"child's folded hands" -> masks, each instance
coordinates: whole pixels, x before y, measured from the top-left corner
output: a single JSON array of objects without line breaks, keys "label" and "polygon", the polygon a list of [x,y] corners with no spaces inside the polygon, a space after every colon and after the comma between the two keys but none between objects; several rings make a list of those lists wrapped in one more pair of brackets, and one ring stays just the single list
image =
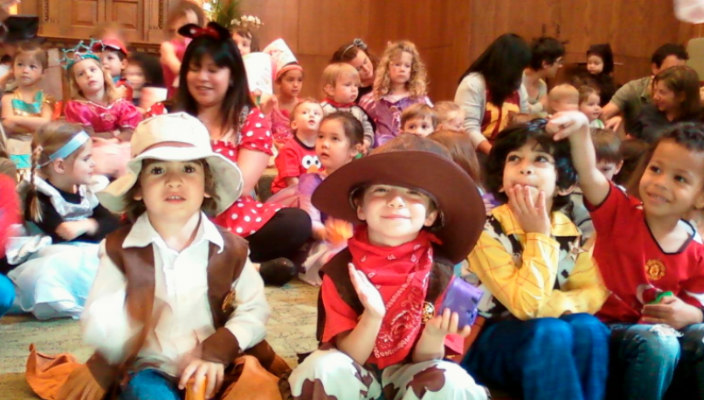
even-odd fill
[{"label": "child's folded hands", "polygon": [[553,134],[555,140],[560,140],[568,137],[577,132],[583,131],[588,133],[589,121],[585,114],[579,111],[565,111],[556,114],[549,120],[545,127],[545,129],[548,133]]}]

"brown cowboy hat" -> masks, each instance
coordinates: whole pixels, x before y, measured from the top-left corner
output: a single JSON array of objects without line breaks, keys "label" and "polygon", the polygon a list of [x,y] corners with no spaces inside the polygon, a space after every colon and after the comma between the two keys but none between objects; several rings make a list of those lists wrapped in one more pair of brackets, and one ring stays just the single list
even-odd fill
[{"label": "brown cowboy hat", "polygon": [[324,180],[313,194],[312,203],[323,213],[355,223],[360,223],[352,198],[355,191],[371,184],[386,184],[419,189],[428,194],[435,202],[440,211],[439,222],[431,229],[443,243],[437,247],[437,255],[456,263],[465,258],[475,245],[482,231],[485,220],[485,208],[477,187],[471,177],[452,161],[446,149],[432,140],[407,134],[398,137],[377,148],[369,156],[353,161],[337,170]]}]

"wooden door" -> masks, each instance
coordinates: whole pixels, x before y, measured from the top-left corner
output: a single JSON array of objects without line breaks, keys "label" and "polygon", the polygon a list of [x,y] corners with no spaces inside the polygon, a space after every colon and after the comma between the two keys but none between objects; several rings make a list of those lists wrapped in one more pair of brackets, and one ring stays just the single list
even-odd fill
[{"label": "wooden door", "polygon": [[[145,24],[143,0],[110,0],[104,2],[106,7],[106,17],[105,21],[109,23],[117,23],[123,26],[125,34],[125,39],[127,42],[144,41],[144,30],[143,28]],[[160,3],[156,1],[146,1],[149,3]]]}]

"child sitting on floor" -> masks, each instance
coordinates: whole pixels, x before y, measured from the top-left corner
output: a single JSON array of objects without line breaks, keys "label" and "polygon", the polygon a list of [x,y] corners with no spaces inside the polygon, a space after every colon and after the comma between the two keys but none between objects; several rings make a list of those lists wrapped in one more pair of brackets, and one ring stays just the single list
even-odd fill
[{"label": "child sitting on floor", "polygon": [[[146,120],[138,126],[132,141],[135,156],[129,163],[128,172],[99,194],[101,202],[114,213],[126,211],[132,223],[108,236],[101,246],[101,264],[82,316],[83,336],[86,343],[96,347],[96,351],[86,364],[75,369],[61,389],[58,398],[78,398],[88,392],[105,394],[112,385],[119,385],[120,399],[151,399],[174,400],[182,398],[181,390],[193,384],[195,393],[205,384],[205,398],[233,399],[238,398],[237,382],[232,386],[235,368],[228,368],[244,352],[255,351],[265,366],[286,369],[284,362],[274,356],[264,340],[269,310],[260,276],[247,260],[248,247],[245,240],[215,226],[207,217],[223,211],[241,195],[242,175],[236,165],[212,150],[207,129],[196,118],[184,113],[160,115]],[[269,399],[279,395],[275,377],[271,377],[267,384],[256,387],[260,398]]]},{"label": "child sitting on floor", "polygon": [[17,304],[22,311],[31,312],[39,319],[66,317],[78,318],[83,310],[83,306],[98,267],[98,242],[118,226],[118,219],[100,205],[90,186],[93,182],[94,163],[91,156],[92,148],[90,137],[79,125],[62,122],[52,122],[37,130],[33,144],[32,168],[26,198],[25,219],[33,223],[52,240],[47,240],[51,245],[41,248],[25,260],[9,257],[10,264],[20,264],[7,274],[17,286]]},{"label": "child sitting on floor", "polygon": [[451,280],[453,264],[463,259],[477,240],[485,217],[481,198],[471,178],[452,162],[446,150],[433,141],[413,135],[403,135],[374,150],[371,155],[349,163],[326,178],[313,195],[313,203],[322,213],[358,224],[347,248],[336,255],[324,266],[319,308],[318,334],[323,346],[308,357],[291,374],[289,381],[294,398],[379,399],[383,391],[385,399],[487,399],[487,392],[455,363],[443,360],[447,354],[462,352],[463,338],[471,332],[466,319],[460,324],[458,314],[449,308],[441,308],[439,297]]},{"label": "child sitting on floor", "polygon": [[323,114],[322,108],[314,98],[301,100],[294,108],[291,115],[291,128],[294,133],[293,137],[289,138],[277,156],[275,162],[278,173],[271,186],[271,191],[273,195],[284,188],[298,184],[299,176],[306,173],[317,172],[320,168],[320,162],[315,152],[315,145],[319,127]]},{"label": "child sitting on floor", "polygon": [[361,153],[365,154],[371,148],[374,143],[374,128],[366,111],[356,104],[360,83],[360,79],[359,72],[350,63],[331,63],[323,70],[322,79],[323,91],[325,95],[325,99],[321,104],[325,115],[338,111],[350,112],[353,116],[359,120],[363,127],[364,131],[364,146]]},{"label": "child sitting on floor", "polygon": [[578,110],[579,106],[579,91],[574,86],[567,84],[563,84],[553,87],[548,94],[548,112],[552,114],[563,111]]},{"label": "child sitting on floor", "polygon": [[563,113],[550,122],[556,139],[568,137],[580,184],[597,233],[594,254],[605,283],[611,294],[597,315],[611,326],[611,374],[613,385],[608,389],[615,398],[661,399],[667,393],[675,398],[690,398],[704,395],[704,372],[701,355],[704,351],[704,328],[702,312],[704,305],[704,247],[694,227],[684,219],[688,212],[704,208],[704,125],[697,123],[680,123],[666,130],[641,160],[642,173],[637,189],[642,205],[611,183],[598,168],[587,120],[581,113]]},{"label": "child sitting on floor", "polygon": [[437,114],[438,122],[436,130],[451,130],[460,132],[464,132],[464,122],[465,114],[461,107],[456,103],[452,101],[441,101],[436,103],[433,108],[436,114]]},{"label": "child sitting on floor", "polygon": [[527,400],[550,399],[602,399],[605,391],[608,354],[608,330],[593,314],[599,309],[609,294],[600,282],[598,270],[589,253],[580,248],[580,230],[559,210],[565,204],[577,178],[570,159],[569,147],[564,143],[555,142],[545,129],[546,119],[537,119],[528,123],[515,125],[499,133],[489,155],[486,170],[487,187],[494,195],[508,203],[493,209],[477,245],[468,258],[471,271],[486,292],[479,305],[480,315],[487,319],[462,364],[480,383],[501,388]]},{"label": "child sitting on floor", "polygon": [[417,103],[410,106],[403,111],[401,115],[401,134],[413,134],[418,136],[425,137],[434,132],[438,124],[438,120],[437,115],[431,107],[425,104]]},{"label": "child sitting on floor", "polygon": [[590,121],[590,127],[594,128],[603,129],[604,125],[600,118],[602,111],[600,104],[600,99],[598,90],[590,86],[583,85],[579,87],[579,109]]}]

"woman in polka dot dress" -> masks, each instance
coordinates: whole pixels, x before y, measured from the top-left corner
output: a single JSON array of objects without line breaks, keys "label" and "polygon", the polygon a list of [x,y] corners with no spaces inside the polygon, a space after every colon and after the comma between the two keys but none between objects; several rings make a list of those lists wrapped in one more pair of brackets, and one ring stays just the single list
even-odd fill
[{"label": "woman in polka dot dress", "polygon": [[179,31],[181,35],[193,38],[185,52],[180,72],[180,82],[187,83],[179,87],[176,99],[176,107],[198,117],[209,130],[214,150],[237,163],[243,174],[243,196],[227,210],[215,218],[214,222],[249,241],[251,261],[262,263],[260,271],[266,283],[281,284],[289,280],[296,272],[296,268],[305,258],[306,252],[300,249],[311,236],[311,223],[307,213],[295,208],[283,208],[275,204],[261,204],[252,195],[255,186],[262,174],[272,153],[273,142],[270,121],[254,104],[250,96],[243,63],[237,48],[226,29],[211,21],[205,29],[192,24],[183,26]]}]

